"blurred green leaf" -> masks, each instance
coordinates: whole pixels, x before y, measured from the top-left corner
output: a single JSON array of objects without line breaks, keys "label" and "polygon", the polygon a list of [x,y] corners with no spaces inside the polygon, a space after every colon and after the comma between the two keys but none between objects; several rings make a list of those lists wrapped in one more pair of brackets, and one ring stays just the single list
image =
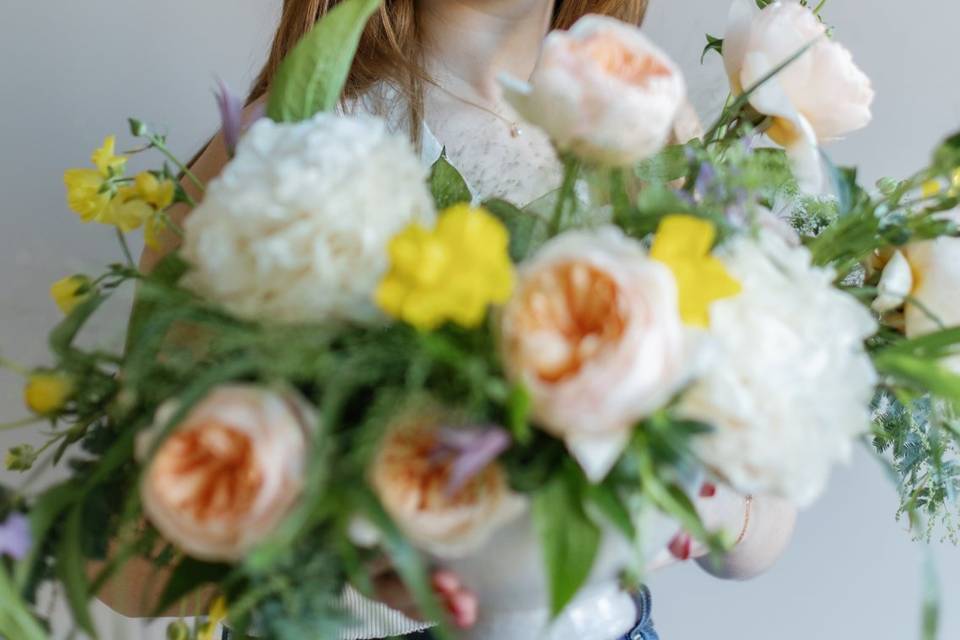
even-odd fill
[{"label": "blurred green leaf", "polygon": [[86,573],[86,559],[82,549],[83,530],[80,506],[75,506],[68,515],[60,541],[56,557],[57,572],[72,614],[73,620],[80,629],[94,639],[98,637],[89,608],[90,598]]},{"label": "blurred green leaf", "polygon": [[340,100],[361,35],[370,17],[383,0],[344,0],[331,9],[296,46],[280,65],[270,91],[266,110],[267,116],[278,122],[297,122],[309,119],[319,112],[332,110]]},{"label": "blurred green leaf", "polygon": [[510,257],[516,263],[521,262],[529,256],[547,240],[548,234],[547,223],[541,218],[533,213],[524,211],[504,200],[498,199],[484,201],[483,206],[503,222],[510,234]]},{"label": "blurred green leaf", "polygon": [[549,586],[551,616],[557,616],[573,598],[586,581],[593,566],[601,541],[601,531],[588,517],[584,510],[574,473],[559,473],[534,495],[534,518],[542,549]]},{"label": "blurred green leaf", "polygon": [[472,202],[472,195],[466,182],[460,173],[447,159],[444,152],[432,167],[429,183],[437,209],[441,211],[456,204]]}]

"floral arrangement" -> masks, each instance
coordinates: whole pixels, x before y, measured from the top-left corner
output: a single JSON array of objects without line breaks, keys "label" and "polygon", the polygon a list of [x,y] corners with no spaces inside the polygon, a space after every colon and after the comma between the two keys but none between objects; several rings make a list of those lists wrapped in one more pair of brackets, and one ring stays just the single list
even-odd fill
[{"label": "floral arrangement", "polygon": [[[361,31],[377,0],[349,0],[331,12],[285,61],[263,117],[242,132],[236,98],[220,97],[232,160],[196,203],[177,182],[178,175],[203,187],[147,124],[131,120],[131,133],[174,165],[130,177],[112,136],[92,156],[93,167],[66,172],[68,204],[84,220],[115,226],[126,258],[97,277],[69,276],[50,289],[66,318],[49,334],[54,366],[26,371],[25,405],[52,428],[46,445],[14,447],[6,457],[10,470],[67,463],[69,478],[35,496],[11,487],[0,492],[0,635],[21,640],[46,638],[46,621],[35,605],[38,585],[51,578],[61,583],[78,629],[96,638],[88,602],[130,558],[147,558],[165,582],[155,612],[212,585],[210,623],[171,626],[171,638],[211,638],[214,623],[226,617],[237,633],[289,640],[335,636],[349,621],[339,603],[345,584],[369,593],[367,562],[385,553],[432,620],[446,619],[430,587],[426,563],[476,553],[505,525],[529,513],[539,530],[553,613],[561,612],[589,575],[606,522],[631,541],[643,537],[643,514],[657,509],[720,553],[733,541],[704,529],[688,493],[706,477],[746,493],[771,493],[807,507],[823,492],[832,467],[866,441],[897,478],[904,512],[921,536],[955,531],[960,389],[960,217],[960,137],[949,138],[916,175],[863,189],[854,170],[833,167],[820,147],[869,123],[871,85],[807,2],[735,2],[725,40],[710,37],[707,50],[722,52],[733,92],[723,112],[707,133],[684,145],[670,144],[670,131],[686,95],[678,67],[635,27],[595,15],[547,38],[540,63],[528,83],[504,79],[506,95],[524,117],[550,134],[566,168],[560,190],[524,209],[502,200],[476,202],[456,169],[443,157],[430,169],[378,119],[333,114]],[[77,338],[119,286],[139,288],[123,353],[82,346]],[[182,236],[182,246],[149,274],[136,268],[122,234],[141,227],[152,245],[167,228]],[[196,207],[181,230],[166,213],[177,202]],[[644,567],[640,554],[623,579],[640,580]]]}]

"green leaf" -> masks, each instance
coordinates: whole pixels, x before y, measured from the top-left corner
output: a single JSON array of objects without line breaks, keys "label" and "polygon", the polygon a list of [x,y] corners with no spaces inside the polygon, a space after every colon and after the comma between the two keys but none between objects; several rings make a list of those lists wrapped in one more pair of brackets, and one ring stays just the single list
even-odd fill
[{"label": "green leaf", "polygon": [[614,485],[608,481],[600,484],[592,484],[587,486],[585,495],[590,502],[595,507],[630,540],[634,540],[636,536],[636,529],[628,509],[623,503]]},{"label": "green leaf", "polygon": [[58,577],[64,588],[65,595],[71,611],[73,619],[79,628],[92,638],[98,638],[89,608],[90,597],[86,572],[86,560],[81,544],[83,532],[80,506],[75,506],[67,518],[56,556],[56,565]]},{"label": "green leaf", "polygon": [[266,115],[277,122],[296,122],[308,119],[317,113],[333,109],[341,97],[361,35],[370,17],[383,0],[345,0],[328,12],[281,63],[269,95]]},{"label": "green leaf", "polygon": [[43,546],[43,542],[54,523],[60,518],[62,513],[82,495],[82,489],[76,481],[69,481],[50,488],[37,498],[30,510],[29,515],[33,544],[30,551],[26,557],[18,563],[15,572],[15,582],[18,590],[22,593],[29,583],[36,564],[39,559]]},{"label": "green leaf", "polygon": [[686,176],[690,169],[687,157],[686,145],[678,145],[667,146],[656,155],[638,164],[634,170],[636,177],[646,182],[669,182]]},{"label": "green leaf", "polygon": [[15,638],[19,640],[48,640],[48,636],[32,614],[29,608],[18,592],[4,566],[0,563],[0,638]]},{"label": "green leaf", "polygon": [[543,219],[533,213],[524,211],[504,200],[493,199],[484,202],[483,206],[504,223],[510,233],[510,256],[513,261],[519,263],[529,256],[547,240],[548,234],[547,224]]},{"label": "green leaf", "polygon": [[444,152],[433,165],[429,181],[431,191],[438,210],[442,210],[454,205],[462,203],[471,203],[472,195],[466,181],[459,172],[447,159]]},{"label": "green leaf", "polygon": [[378,528],[383,536],[383,545],[388,555],[393,567],[413,596],[425,619],[441,621],[440,626],[430,631],[440,640],[452,640],[453,636],[450,631],[446,616],[437,601],[426,566],[417,550],[410,545],[374,496],[365,491],[358,492],[356,497],[360,507],[373,524]]},{"label": "green leaf", "polygon": [[71,352],[73,343],[80,331],[89,319],[106,300],[106,296],[94,293],[92,297],[80,304],[54,328],[49,337],[49,346],[54,353],[62,358],[68,358]]},{"label": "green leaf", "polygon": [[882,374],[891,376],[904,386],[918,390],[925,393],[931,393],[960,406],[960,375],[955,374],[936,359],[896,352],[884,352],[874,356],[874,363],[877,370]]},{"label": "green leaf", "polygon": [[172,571],[168,579],[152,613],[150,617],[157,617],[172,606],[204,585],[219,583],[227,577],[232,569],[227,565],[205,562],[189,557],[184,557]]},{"label": "green leaf", "polygon": [[960,131],[947,139],[938,147],[934,154],[934,166],[941,172],[947,174],[960,165]]},{"label": "green leaf", "polygon": [[549,586],[551,616],[557,616],[573,598],[588,578],[598,551],[601,539],[601,531],[587,516],[582,505],[575,477],[570,472],[556,475],[534,497],[534,519],[543,549],[543,555]]},{"label": "green leaf", "polygon": [[517,384],[511,387],[507,405],[508,421],[511,432],[517,443],[522,446],[529,444],[533,437],[530,419],[532,412],[532,399],[528,390],[523,385]]},{"label": "green leaf", "polygon": [[714,51],[722,56],[723,50],[724,39],[715,37],[709,34],[706,34],[707,44],[702,53],[700,61],[702,65],[708,53]]}]

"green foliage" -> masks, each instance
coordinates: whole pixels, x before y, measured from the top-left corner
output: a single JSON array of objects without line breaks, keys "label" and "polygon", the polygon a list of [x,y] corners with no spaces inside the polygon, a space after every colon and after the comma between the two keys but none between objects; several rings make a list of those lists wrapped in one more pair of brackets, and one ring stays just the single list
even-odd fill
[{"label": "green foliage", "polygon": [[510,256],[513,261],[519,263],[528,257],[548,239],[548,225],[544,220],[521,209],[502,199],[493,199],[484,202],[483,206],[503,222],[510,234]]},{"label": "green foliage", "polygon": [[446,158],[445,152],[439,158],[432,167],[429,183],[437,209],[442,210],[459,203],[471,203],[472,195],[466,182],[459,172]]},{"label": "green foliage", "polygon": [[570,602],[585,582],[592,568],[601,540],[601,533],[596,524],[589,519],[583,507],[583,492],[586,482],[579,470],[571,467],[564,473],[558,474],[534,495],[534,518],[541,544],[549,585],[551,615],[556,616]]},{"label": "green foliage", "polygon": [[874,431],[873,444],[877,451],[890,457],[900,493],[901,503],[898,514],[909,517],[912,532],[919,538],[927,542],[938,529],[955,544],[960,542],[960,423],[956,411],[928,397],[900,398],[889,392],[880,392],[874,404]]},{"label": "green foliage", "polygon": [[308,119],[317,113],[332,110],[340,99],[361,35],[370,16],[378,9],[383,0],[346,0],[332,8],[297,45],[281,64],[272,85],[267,105],[267,116],[278,122],[295,122]]},{"label": "green foliage", "polygon": [[700,59],[701,64],[704,62],[706,57],[711,51],[721,55],[723,54],[723,49],[724,39],[716,37],[706,33],[707,44],[703,50]]}]

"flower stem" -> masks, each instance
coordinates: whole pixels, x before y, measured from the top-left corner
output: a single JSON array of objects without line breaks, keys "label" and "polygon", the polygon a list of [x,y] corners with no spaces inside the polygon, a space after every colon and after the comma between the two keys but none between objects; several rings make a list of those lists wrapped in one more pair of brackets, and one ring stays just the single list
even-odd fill
[{"label": "flower stem", "polygon": [[4,357],[0,356],[0,368],[4,368],[14,372],[24,377],[28,377],[31,373],[29,369],[25,366],[8,359]]},{"label": "flower stem", "polygon": [[130,268],[135,269],[137,268],[125,236],[119,228],[114,229],[118,240],[125,258]]},{"label": "flower stem", "polygon": [[564,161],[564,170],[563,179],[549,229],[550,236],[555,236],[561,231],[568,218],[576,212],[577,205],[575,189],[581,166],[580,161],[573,156],[565,156]]},{"label": "flower stem", "polygon": [[201,193],[205,192],[205,186],[194,173],[175,156],[168,148],[163,140],[156,136],[150,136],[150,144],[155,148],[176,166],[194,185]]},{"label": "flower stem", "polygon": [[0,423],[0,431],[16,430],[40,421],[42,418],[35,416],[30,416],[25,418],[11,422],[5,423]]}]

